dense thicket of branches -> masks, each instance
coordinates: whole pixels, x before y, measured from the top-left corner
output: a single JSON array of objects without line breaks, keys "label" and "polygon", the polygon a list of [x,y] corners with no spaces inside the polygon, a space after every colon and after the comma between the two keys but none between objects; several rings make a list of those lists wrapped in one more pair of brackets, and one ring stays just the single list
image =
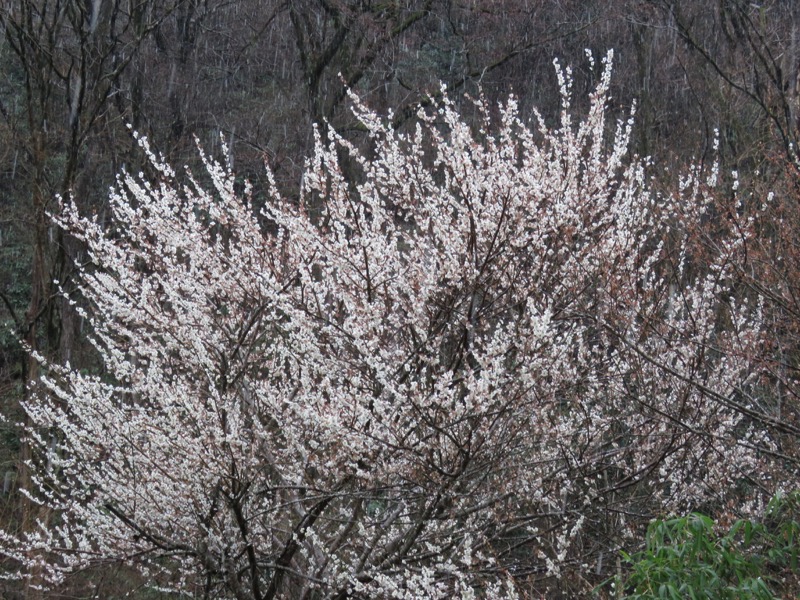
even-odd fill
[{"label": "dense thicket of branches", "polygon": [[[63,518],[25,499],[50,451],[66,441],[54,430],[33,429],[48,452],[35,453],[16,423],[31,419],[19,406],[38,397],[41,362],[69,364],[110,384],[130,386],[87,341],[92,327],[77,303],[77,265],[91,264],[89,232],[52,226],[56,195],[73,196],[81,214],[97,214],[98,234],[117,219],[106,191],[122,168],[178,190],[189,180],[182,170],[168,177],[143,158],[130,131],[140,131],[165,162],[202,170],[193,136],[215,157],[222,132],[229,145],[218,177],[235,186],[216,199],[242,198],[244,177],[252,183],[248,200],[259,219],[237,209],[235,222],[258,228],[259,244],[275,244],[280,230],[307,236],[293,251],[317,258],[344,234],[346,250],[398,255],[387,274],[420,260],[431,276],[473,264],[457,283],[443,274],[413,306],[403,307],[397,275],[376,282],[367,258],[351,257],[352,283],[365,274],[367,303],[338,297],[346,265],[292,264],[292,243],[280,248],[281,263],[251,263],[288,285],[291,269],[306,268],[322,303],[317,308],[347,333],[377,318],[354,310],[363,304],[393,318],[375,325],[370,352],[395,351],[411,368],[402,381],[422,393],[441,374],[453,398],[488,371],[475,348],[491,337],[506,378],[486,389],[510,402],[497,418],[545,419],[559,443],[549,449],[543,438],[496,446],[493,457],[497,500],[525,481],[540,494],[524,508],[506,505],[485,521],[470,523],[472,544],[490,546],[519,585],[576,595],[613,571],[616,548],[630,546],[650,518],[665,511],[702,508],[716,514],[745,514],[780,481],[791,486],[797,468],[800,223],[797,212],[798,10],[794,2],[730,0],[709,8],[690,1],[447,2],[435,0],[393,2],[220,0],[11,0],[0,6],[0,256],[0,356],[2,523],[7,532],[34,532]],[[387,477],[369,485],[349,479],[340,496],[319,465],[312,465],[326,510],[344,511],[353,523],[373,522],[397,492],[412,523],[431,501],[445,537],[460,497],[479,487],[468,468],[458,494],[440,493],[436,477],[423,486],[415,476],[449,469],[441,432],[422,440],[417,473],[397,471],[406,488]],[[408,197],[411,166],[395,188],[375,186],[383,204],[369,206],[362,187],[379,174],[395,130],[411,137],[395,151],[407,152],[417,123],[425,124],[419,168],[432,174],[420,203],[453,194],[450,218],[473,214],[445,240],[462,244],[436,269],[431,261],[446,245],[435,229],[424,231]],[[319,359],[344,361],[315,368],[349,374],[349,384],[375,398],[389,393],[388,376],[332,333],[308,327]],[[506,160],[506,173],[525,172],[524,158],[538,152],[550,167],[538,180],[555,182],[517,199],[496,181],[486,184],[507,213],[484,215],[485,192],[454,189],[480,181]],[[606,98],[603,134],[596,116],[559,167],[545,149],[566,148],[580,116],[590,114],[601,72],[586,62],[583,48],[616,48],[617,68]],[[519,359],[527,350],[558,365],[563,377],[536,375],[549,386],[537,400],[551,412],[542,417],[522,388]],[[572,335],[571,349],[520,346],[531,301],[554,337]],[[223,312],[209,321],[224,328],[264,303],[264,289],[235,292],[239,305],[199,295]],[[193,225],[230,253],[253,242],[233,225],[200,220]],[[267,381],[242,366],[208,385],[237,398],[258,396],[240,380]],[[573,66],[572,128],[563,125],[563,92],[551,66],[554,56]],[[635,99],[638,116],[623,158],[612,153],[614,123]],[[529,135],[501,119],[498,104],[513,90],[521,123],[535,123],[535,107],[542,111],[542,130]],[[640,212],[625,223],[610,207],[635,179]],[[451,409],[456,431],[474,440],[485,418]],[[360,248],[359,217],[397,243]],[[503,465],[519,453],[541,454],[541,462],[515,478]],[[425,306],[434,347],[419,346],[425,335],[402,325]],[[105,571],[65,583],[73,594],[95,585],[103,596]],[[336,208],[330,186],[339,173],[349,183],[336,191],[363,212]],[[471,586],[500,580],[496,564],[457,584]],[[542,222],[510,221],[515,204],[533,206]],[[290,595],[305,585],[288,571],[273,588]],[[269,559],[253,559],[251,582],[270,579]],[[591,182],[591,156],[610,169],[608,180]],[[305,193],[297,192],[306,154],[320,157],[305,179]],[[378,121],[348,100],[348,87],[381,116]],[[442,179],[466,151],[469,174]],[[46,574],[33,553],[23,557],[35,582]],[[279,286],[296,311],[309,298]],[[256,346],[248,360],[276,360],[267,346]],[[575,202],[578,194],[587,203],[545,218],[562,202]],[[635,155],[655,157],[643,181]],[[480,247],[481,226],[498,233],[489,247]],[[434,147],[456,153],[436,167]],[[281,381],[300,376],[287,357]],[[203,202],[201,182],[182,202]],[[323,123],[323,144],[313,141],[312,122]],[[209,586],[228,586],[219,566]],[[439,372],[420,367],[438,352]],[[535,258],[545,245],[565,256]],[[135,269],[158,273],[144,255]],[[141,391],[128,389],[124,402],[134,406]],[[491,144],[519,150],[514,161]],[[479,103],[463,100],[463,92],[484,95]],[[316,385],[344,385],[307,374]],[[131,194],[141,181],[130,180],[120,191]],[[381,210],[390,212],[380,227],[372,221]],[[577,506],[582,495],[592,499],[592,510]],[[426,426],[450,431],[430,415]],[[435,114],[444,101],[450,122]],[[269,543],[287,544],[283,529]],[[177,254],[176,265],[191,263],[189,255]],[[464,547],[451,540],[450,559]],[[195,377],[191,360],[181,377]],[[523,434],[509,424],[509,441]],[[579,413],[593,425],[581,431]],[[342,218],[343,234],[329,227]],[[275,181],[264,175],[266,157]],[[445,102],[440,81],[451,89]]]}]

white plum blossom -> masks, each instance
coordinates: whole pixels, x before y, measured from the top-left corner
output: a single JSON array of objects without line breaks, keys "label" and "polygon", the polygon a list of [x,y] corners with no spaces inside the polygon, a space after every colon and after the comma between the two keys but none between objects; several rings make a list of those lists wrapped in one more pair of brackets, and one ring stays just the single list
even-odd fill
[{"label": "white plum blossom", "polygon": [[477,124],[466,123],[447,94],[407,132],[398,131],[352,96],[353,110],[368,134],[362,149],[328,128],[319,129],[297,199],[280,196],[274,185],[259,203],[227,167],[204,155],[204,177],[180,177],[142,142],[158,178],[122,173],[109,199],[114,223],[109,229],[65,202],[56,222],[85,244],[91,260],[80,268],[80,309],[92,326],[91,340],[103,362],[97,374],[46,363],[43,391],[27,404],[30,442],[47,458],[35,473],[33,497],[58,515],[49,525],[15,535],[0,532],[0,551],[20,570],[53,585],[88,565],[116,561],[136,567],[155,585],[208,598],[512,598],[535,578],[595,568],[596,556],[616,551],[632,516],[721,502],[754,481],[768,488],[770,434],[750,416],[754,363],[762,338],[758,299],[743,297],[734,284],[752,223],[721,222],[714,240],[697,241],[714,193],[700,169],[689,170],[674,197],[652,192],[646,161],[630,155],[631,118],[610,125],[607,115],[611,68],[610,53],[584,119],[572,107],[570,71],[558,69],[563,111],[555,128],[538,115],[532,129],[522,120],[514,97],[498,107],[477,98]]}]

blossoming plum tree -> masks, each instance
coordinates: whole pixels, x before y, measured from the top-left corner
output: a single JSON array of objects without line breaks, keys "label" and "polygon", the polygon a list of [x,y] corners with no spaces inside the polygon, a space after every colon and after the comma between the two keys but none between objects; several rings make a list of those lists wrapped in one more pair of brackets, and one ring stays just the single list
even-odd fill
[{"label": "blossoming plum tree", "polygon": [[59,515],[49,526],[1,538],[1,551],[25,573],[37,572],[52,586],[84,566],[111,560],[135,566],[156,585],[211,599],[514,597],[529,577],[604,571],[603,558],[635,524],[633,515],[727,500],[749,485],[769,491],[773,440],[763,420],[753,419],[753,360],[762,341],[758,302],[738,294],[734,277],[746,249],[751,222],[733,215],[713,239],[696,236],[709,212],[714,176],[691,170],[674,198],[650,191],[645,162],[628,154],[631,119],[609,132],[606,114],[611,66],[609,54],[585,119],[573,122],[569,70],[558,69],[563,101],[560,124],[531,129],[520,119],[514,99],[497,108],[477,99],[478,126],[466,125],[447,95],[435,109],[420,112],[415,131],[400,134],[352,97],[353,111],[369,135],[362,151],[329,129],[318,134],[298,198],[289,201],[273,188],[261,209],[227,168],[205,156],[209,186],[189,175],[187,185],[141,141],[158,173],[156,180],[123,173],[110,198],[114,226],[105,228],[67,202],[55,221],[85,243],[91,260],[81,267],[81,303],[105,371],[100,376],[49,363],[42,392],[25,407],[34,425],[27,433],[42,456],[31,496]]}]

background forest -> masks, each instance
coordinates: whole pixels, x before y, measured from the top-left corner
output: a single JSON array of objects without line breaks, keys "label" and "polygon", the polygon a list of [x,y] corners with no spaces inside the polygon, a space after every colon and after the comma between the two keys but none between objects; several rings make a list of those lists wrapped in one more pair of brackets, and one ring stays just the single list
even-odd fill
[{"label": "background forest", "polygon": [[[600,57],[613,47],[616,62],[610,85],[610,123],[628,118],[631,104],[637,104],[630,154],[651,158],[652,187],[667,194],[678,193],[678,177],[693,163],[702,171],[718,161],[721,184],[715,191],[715,215],[698,223],[697,245],[720,224],[758,213],[758,223],[736,276],[736,293],[743,298],[760,296],[770,341],[757,358],[759,404],[746,415],[773,436],[774,477],[791,482],[798,474],[800,327],[800,4],[791,0],[697,2],[693,0],[569,0],[546,2],[514,0],[362,0],[5,0],[0,7],[0,407],[0,521],[5,529],[28,529],[38,516],[19,489],[30,489],[30,448],[22,441],[19,424],[26,419],[19,403],[36,388],[41,366],[23,346],[52,360],[91,373],[99,358],[85,340],[86,319],[58,292],[75,286],[75,266],[87,261],[86,246],[51,223],[57,195],[73,197],[81,214],[96,215],[101,226],[109,218],[108,191],[122,170],[157,175],[139,148],[132,131],[146,135],[153,150],[174,166],[187,165],[201,171],[197,143],[211,156],[220,156],[221,135],[228,145],[227,167],[252,184],[256,204],[270,186],[264,166],[267,161],[283,194],[296,194],[306,159],[314,150],[313,124],[327,122],[347,141],[365,148],[368,133],[350,109],[349,88],[380,115],[392,111],[392,128],[413,131],[419,110],[440,99],[442,82],[465,119],[480,123],[480,110],[463,96],[483,96],[492,107],[514,93],[522,119],[534,120],[536,108],[549,125],[557,122],[562,103],[553,59],[573,68],[575,114],[588,112],[590,94],[599,85],[599,71],[588,66],[585,49]],[[774,561],[729,556],[733,582],[753,582],[760,574],[770,580],[774,594],[795,594],[794,501],[753,510],[753,490],[742,489],[737,501],[690,507],[714,517],[720,527],[689,517],[650,529],[647,545],[673,541],[706,556],[741,542],[730,526],[759,511],[763,518],[745,543],[775,550]],[[556,578],[549,570],[516,573],[530,597],[580,597],[614,576],[649,578],[626,563],[601,549],[615,547],[634,553],[645,547],[645,529],[653,519],[668,516],[645,505],[624,519],[640,537],[626,540],[609,519],[606,544],[569,558],[576,569]],[[0,583],[2,597],[110,598],[141,585],[137,574],[110,565],[69,579],[62,590],[41,593],[18,583]],[[755,584],[741,595],[713,597],[769,597]],[[142,587],[135,598],[172,597]]]}]

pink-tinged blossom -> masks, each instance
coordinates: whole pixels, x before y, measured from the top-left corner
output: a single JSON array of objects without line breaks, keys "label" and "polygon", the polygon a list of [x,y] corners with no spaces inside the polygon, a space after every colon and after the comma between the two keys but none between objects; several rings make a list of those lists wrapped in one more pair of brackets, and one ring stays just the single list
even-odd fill
[{"label": "pink-tinged blossom", "polygon": [[288,201],[273,188],[260,212],[226,167],[203,154],[206,173],[179,186],[173,171],[140,140],[160,178],[121,174],[109,199],[114,221],[109,231],[65,201],[56,221],[87,246],[91,263],[81,269],[80,289],[104,369],[102,377],[48,364],[43,391],[25,406],[33,424],[27,435],[45,458],[34,476],[33,498],[59,513],[53,524],[16,535],[0,532],[1,550],[24,573],[40,573],[51,586],[87,565],[114,560],[135,566],[158,586],[216,598],[387,598],[514,597],[531,577],[594,569],[601,552],[614,552],[628,531],[628,515],[681,510],[734,497],[738,486],[759,482],[769,492],[771,436],[758,421],[749,418],[754,362],[762,340],[759,301],[737,295],[734,280],[753,223],[722,223],[720,236],[700,251],[691,236],[701,227],[712,193],[702,171],[689,170],[675,198],[650,191],[646,162],[629,154],[632,118],[609,125],[607,114],[612,54],[607,55],[585,119],[571,109],[571,73],[556,64],[562,99],[560,125],[550,129],[539,115],[533,130],[521,120],[514,97],[497,108],[477,99],[478,125],[466,124],[447,95],[407,133],[398,132],[353,96],[353,110],[369,135],[365,152],[329,129],[318,130],[297,201]]}]

